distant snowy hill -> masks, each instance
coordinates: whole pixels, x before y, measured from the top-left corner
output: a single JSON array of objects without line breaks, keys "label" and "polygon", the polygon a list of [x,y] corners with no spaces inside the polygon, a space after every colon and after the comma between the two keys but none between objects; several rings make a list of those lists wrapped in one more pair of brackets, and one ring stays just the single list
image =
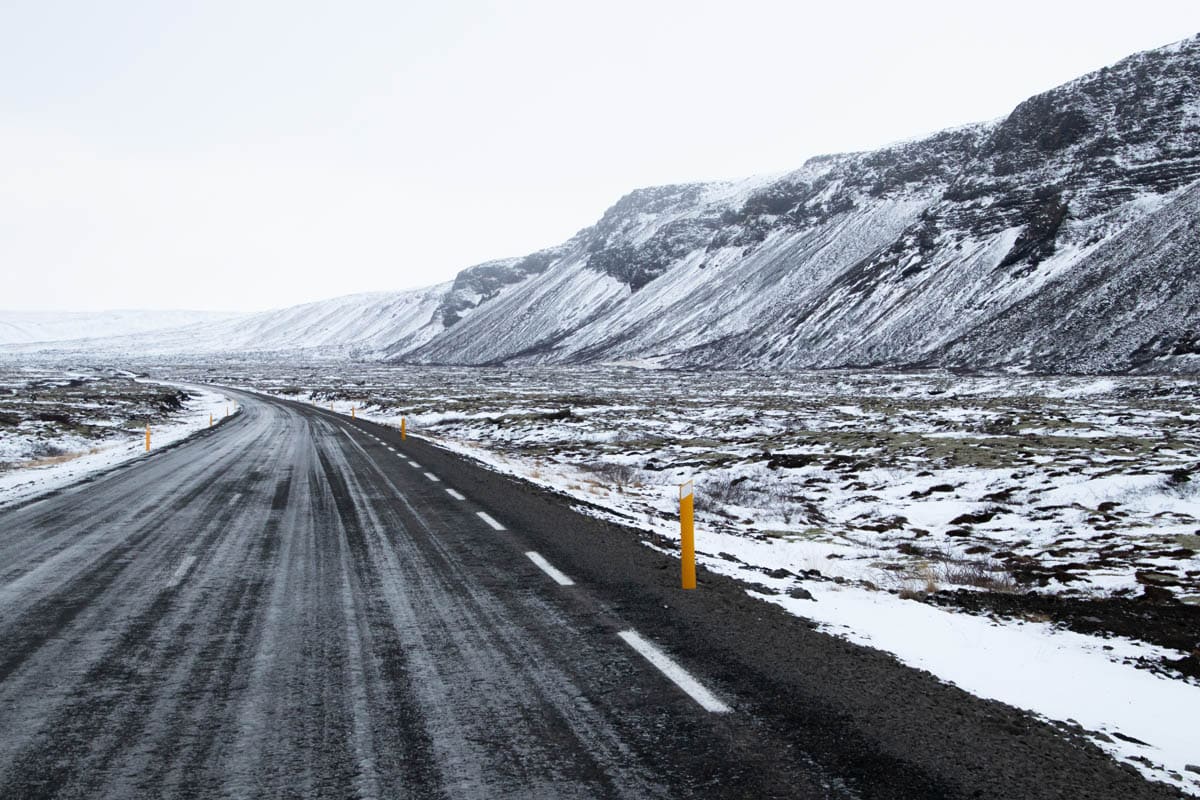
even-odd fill
[{"label": "distant snowy hill", "polygon": [[444,302],[451,285],[445,284],[418,291],[357,294],[290,307],[281,310],[239,315],[213,322],[203,321],[144,334],[7,346],[4,350],[25,354],[46,351],[79,353],[102,352],[115,354],[128,353],[146,356],[174,355],[205,355],[217,353],[262,354],[312,353],[329,356],[373,357],[391,348],[413,348],[425,343],[443,328],[434,316]]},{"label": "distant snowy hill", "polygon": [[[1001,120],[952,130],[874,151],[817,157],[792,173],[743,181],[642,188],[619,200],[598,222],[561,245],[521,258],[498,260],[464,270],[452,283],[416,292],[342,298],[235,320],[199,324],[152,337],[153,352],[310,350],[426,364],[573,363],[654,359],[675,365],[756,368],[871,366],[1017,367],[1049,371],[1199,371],[1200,359],[1200,36],[1130,58],[1034,97]],[[132,347],[145,336],[87,344],[88,348]]]},{"label": "distant snowy hill", "polygon": [[149,311],[127,310],[96,312],[21,312],[0,310],[0,345],[48,342],[118,336],[177,328],[198,323],[218,321],[238,316],[230,313],[193,311]]}]

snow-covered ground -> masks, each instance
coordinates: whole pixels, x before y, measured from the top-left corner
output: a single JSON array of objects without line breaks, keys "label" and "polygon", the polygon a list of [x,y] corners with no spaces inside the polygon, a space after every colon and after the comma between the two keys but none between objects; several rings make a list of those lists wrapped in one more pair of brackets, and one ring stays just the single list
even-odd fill
[{"label": "snow-covered ground", "polygon": [[665,373],[636,370],[525,372],[364,367],[356,374],[331,369],[245,380],[256,387],[395,426],[404,415],[411,432],[587,503],[579,508],[655,533],[646,544],[674,553],[669,541],[678,539],[677,483],[695,477],[699,559],[704,568],[747,581],[749,592],[818,623],[829,632],[885,651],[980,696],[997,699],[1087,733],[1101,748],[1147,775],[1200,795],[1200,741],[1193,730],[1200,711],[1200,679],[1170,666],[1195,655],[1145,638],[1081,633],[1040,614],[982,615],[930,601],[952,589],[1008,597],[1139,603],[1165,593],[1171,608],[1192,609],[1198,598],[1200,533],[1200,435],[1193,410],[1200,386],[1185,379],[960,378],[940,373],[909,375],[826,373],[772,377]]},{"label": "snow-covered ground", "polygon": [[[152,450],[178,442],[237,411],[236,402],[224,393],[199,386],[140,380],[126,374],[102,374],[86,369],[65,373],[29,370],[6,374],[0,382],[0,413],[7,417],[0,430],[0,508],[70,485],[89,475],[145,455],[144,425],[150,424]],[[178,406],[155,406],[164,397],[179,396]]]}]

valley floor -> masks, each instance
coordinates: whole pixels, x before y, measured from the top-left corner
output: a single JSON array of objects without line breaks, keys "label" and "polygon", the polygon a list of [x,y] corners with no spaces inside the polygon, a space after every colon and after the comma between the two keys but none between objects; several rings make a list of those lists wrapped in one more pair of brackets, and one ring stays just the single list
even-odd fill
[{"label": "valley floor", "polygon": [[1200,794],[1190,721],[1200,709],[1200,421],[1195,410],[1200,383],[1182,378],[1090,378],[834,372],[769,375],[611,369],[530,371],[356,367],[249,371],[225,376],[229,381],[397,426],[403,416],[410,432],[572,497],[593,513],[644,530],[648,546],[678,552],[677,483],[694,478],[701,567],[743,579],[751,592],[852,640],[882,649],[981,696],[996,698],[1088,732],[1103,748],[1151,776]]},{"label": "valley floor", "polygon": [[1114,757],[1151,777],[1200,795],[1200,770],[1190,722],[1200,715],[1200,423],[1195,411],[1200,382],[1181,378],[962,377],[944,373],[821,372],[774,375],[662,371],[628,368],[574,370],[432,369],[337,363],[313,366],[212,364],[152,369],[160,379],[232,385],[306,402],[394,426],[404,417],[409,432],[570,497],[587,512],[642,531],[645,544],[668,554],[678,553],[678,483],[696,480],[698,558],[703,569],[739,578],[750,593],[850,640],[876,647],[980,696],[1028,709],[1088,736]]}]

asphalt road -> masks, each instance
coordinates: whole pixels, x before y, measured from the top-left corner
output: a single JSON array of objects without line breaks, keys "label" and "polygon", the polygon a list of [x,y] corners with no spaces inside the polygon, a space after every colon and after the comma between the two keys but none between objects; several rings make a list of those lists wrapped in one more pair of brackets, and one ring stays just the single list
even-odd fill
[{"label": "asphalt road", "polygon": [[678,590],[678,562],[642,544],[647,535],[579,513],[561,498],[508,479],[419,439],[307,406],[247,396],[241,413],[212,430],[48,498],[0,513],[0,798],[70,797],[707,798],[1026,798],[1175,797],[1085,744],[1003,705],[979,700],[876,652],[826,636],[727,580],[702,572],[697,592]]}]

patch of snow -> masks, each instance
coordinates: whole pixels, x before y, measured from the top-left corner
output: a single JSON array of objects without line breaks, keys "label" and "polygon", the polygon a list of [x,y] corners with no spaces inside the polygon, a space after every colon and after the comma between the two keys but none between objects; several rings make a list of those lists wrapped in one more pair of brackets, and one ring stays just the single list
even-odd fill
[{"label": "patch of snow", "polygon": [[[1100,640],[1038,623],[993,621],[857,588],[805,583],[816,602],[754,592],[750,594],[820,623],[824,629],[854,642],[891,652],[908,665],[926,670],[970,693],[1032,711],[1051,720],[1074,721],[1093,734],[1093,741],[1115,757],[1134,765],[1149,778],[1167,781],[1200,796],[1200,783],[1170,777],[1171,771],[1182,776],[1198,756],[1195,720],[1200,719],[1200,685],[1173,680],[1113,660],[1161,655],[1161,648],[1121,639]],[[1113,736],[1118,733],[1147,743],[1143,746]],[[1154,769],[1135,759],[1145,758],[1160,767]]]},{"label": "patch of snow", "polygon": [[17,467],[0,474],[0,508],[66,487],[94,473],[107,470],[120,464],[153,454],[155,449],[175,443],[209,427],[210,414],[219,420],[223,418],[227,408],[237,414],[237,402],[225,394],[199,386],[172,383],[154,382],[187,390],[191,395],[185,409],[175,414],[171,423],[155,425],[151,428],[152,442],[151,454],[146,454],[143,439],[107,444],[87,451],[67,461],[36,467]]}]

